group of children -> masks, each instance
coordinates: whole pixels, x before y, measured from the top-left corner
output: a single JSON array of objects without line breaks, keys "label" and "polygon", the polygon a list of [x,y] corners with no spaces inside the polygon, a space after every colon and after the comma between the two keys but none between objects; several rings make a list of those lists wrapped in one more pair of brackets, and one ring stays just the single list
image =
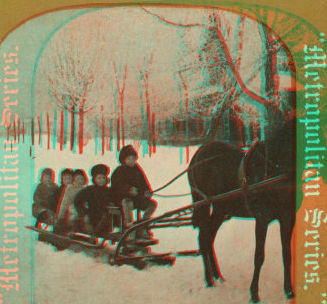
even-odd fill
[{"label": "group of children", "polygon": [[[142,220],[149,219],[155,211],[157,204],[151,197],[152,195],[150,186],[145,174],[137,162],[138,155],[131,145],[122,147],[119,156],[119,161],[121,165],[116,168],[111,176],[111,187],[109,187],[110,177],[109,179],[110,168],[103,164],[96,165],[91,169],[92,181],[93,185],[87,186],[87,177],[84,171],[80,169],[74,170],[66,169],[61,172],[61,185],[58,187],[54,182],[54,173],[52,169],[47,168],[42,171],[40,183],[37,187],[34,194],[34,202],[32,206],[32,214],[38,221],[53,225],[54,232],[61,234],[67,234],[71,231],[81,231],[98,236],[105,236],[109,230],[109,220],[107,208],[113,205],[121,208],[124,220],[123,229],[127,229],[133,225],[133,209],[144,211]],[[147,230],[139,230],[135,233],[128,238],[151,239],[151,233]]]}]

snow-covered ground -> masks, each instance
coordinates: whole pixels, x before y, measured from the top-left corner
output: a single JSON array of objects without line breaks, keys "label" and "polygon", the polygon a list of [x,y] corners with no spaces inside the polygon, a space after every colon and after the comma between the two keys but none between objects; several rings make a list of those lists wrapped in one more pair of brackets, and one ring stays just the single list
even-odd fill
[{"label": "snow-covered ground", "polygon": [[[223,226],[216,239],[215,246],[222,273],[225,279],[224,283],[217,282],[214,288],[205,288],[203,277],[202,261],[200,257],[192,258],[178,258],[173,266],[158,266],[150,263],[147,269],[140,271],[128,265],[119,266],[110,266],[107,262],[109,246],[100,252],[73,245],[69,250],[58,252],[50,246],[39,242],[35,243],[34,273],[35,295],[35,303],[39,304],[62,303],[112,303],[116,304],[145,303],[179,304],[184,303],[220,303],[224,304],[237,303],[249,303],[249,288],[251,281],[253,269],[254,239],[254,223],[249,221],[242,221],[232,220]],[[283,291],[283,275],[280,243],[279,238],[279,227],[276,223],[271,225],[268,235],[266,247],[266,259],[261,273],[260,289],[261,303],[287,303]],[[169,250],[192,249],[196,248],[196,233],[190,228],[184,229],[174,229],[156,230],[154,236],[160,240],[160,246],[153,247],[153,251]]]},{"label": "snow-covered ground", "polygon": [[[140,271],[128,265],[114,266],[107,264],[108,253],[113,247],[108,244],[105,249],[97,252],[74,245],[64,251],[57,251],[50,245],[35,241],[34,250],[34,300],[35,304],[66,303],[126,304],[133,303],[187,304],[196,303],[218,303],[222,304],[241,303],[250,303],[249,289],[253,273],[254,239],[254,221],[244,220],[231,220],[222,226],[217,235],[215,246],[221,272],[225,280],[224,284],[217,281],[215,288],[205,288],[201,257],[178,258],[173,266],[160,266],[149,263],[147,269]],[[283,271],[278,223],[272,223],[269,228],[266,246],[266,257],[260,280],[260,291],[261,303],[287,303],[283,291]],[[97,163],[106,163],[112,170],[117,166],[116,153],[107,151],[105,155],[95,155],[91,148],[81,155],[35,148],[34,157],[35,179],[37,180],[40,168],[51,167],[57,174],[63,167],[82,168],[88,173],[90,168]],[[139,163],[146,173],[154,189],[160,187],[187,167],[184,149],[183,164],[180,160],[180,148],[159,147],[154,155],[150,158],[139,151]],[[152,248],[154,252],[189,250],[197,249],[197,231],[189,227],[185,228],[160,229],[154,230],[154,237],[160,240],[160,244]],[[154,197],[158,202],[157,216],[166,211],[191,203],[190,197],[174,198]],[[160,194],[179,194],[189,192],[187,179],[185,175],[164,191]],[[195,146],[191,150],[191,156],[196,150]]]}]

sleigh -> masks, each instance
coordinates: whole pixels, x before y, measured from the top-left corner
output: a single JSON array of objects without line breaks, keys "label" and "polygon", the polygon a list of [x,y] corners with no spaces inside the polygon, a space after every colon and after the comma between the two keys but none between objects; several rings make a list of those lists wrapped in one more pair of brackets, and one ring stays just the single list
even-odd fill
[{"label": "sleigh", "polygon": [[285,176],[281,175],[273,178],[266,179],[255,184],[240,188],[218,195],[206,198],[196,203],[185,206],[184,207],[169,211],[159,216],[143,221],[139,220],[141,214],[137,213],[137,220],[134,225],[123,233],[122,229],[123,225],[123,216],[120,208],[112,206],[108,207],[109,229],[105,235],[93,235],[84,231],[71,231],[68,235],[63,235],[53,232],[52,225],[47,224],[37,220],[33,226],[27,226],[25,227],[39,234],[39,240],[55,245],[59,249],[65,249],[74,244],[98,251],[104,250],[106,242],[115,247],[108,254],[108,263],[111,265],[116,265],[120,266],[125,264],[133,266],[140,270],[146,267],[148,262],[153,262],[160,265],[171,265],[175,262],[176,257],[197,256],[201,254],[199,250],[194,250],[170,252],[155,252],[154,249],[160,240],[141,240],[143,239],[128,240],[129,235],[138,230],[147,229],[151,231],[156,229],[175,228],[187,227],[192,225],[192,215],[195,209],[200,207],[236,199],[243,195],[249,195],[252,193],[264,192],[272,187],[278,187],[285,178]]}]

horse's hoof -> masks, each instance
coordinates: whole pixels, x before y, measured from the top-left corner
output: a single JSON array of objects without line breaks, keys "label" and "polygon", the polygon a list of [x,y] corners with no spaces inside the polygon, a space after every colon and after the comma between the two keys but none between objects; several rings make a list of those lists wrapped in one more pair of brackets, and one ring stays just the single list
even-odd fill
[{"label": "horse's hoof", "polygon": [[290,292],[285,292],[286,298],[288,300],[290,300],[294,298],[295,296],[293,292],[294,291],[288,291]]},{"label": "horse's hoof", "polygon": [[214,284],[213,280],[206,280],[206,288],[210,288],[214,287]]},{"label": "horse's hoof", "polygon": [[258,294],[254,294],[256,295],[251,295],[251,304],[254,303],[252,304],[256,303],[260,303],[259,297]]}]

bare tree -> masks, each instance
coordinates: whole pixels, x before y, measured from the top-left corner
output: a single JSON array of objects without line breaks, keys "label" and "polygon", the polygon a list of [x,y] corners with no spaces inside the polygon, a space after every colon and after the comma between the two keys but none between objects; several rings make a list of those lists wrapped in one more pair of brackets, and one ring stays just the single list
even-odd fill
[{"label": "bare tree", "polygon": [[58,33],[54,40],[50,42],[43,60],[42,69],[42,73],[47,83],[49,96],[54,105],[60,110],[69,112],[71,116],[71,128],[70,149],[73,150],[75,139],[75,115],[79,115],[79,153],[83,153],[83,143],[84,117],[86,113],[93,110],[95,101],[89,98],[91,92],[97,89],[96,78],[98,74],[101,61],[97,53],[98,49],[93,46],[88,46],[85,44],[98,42],[98,35],[93,36],[94,41],[89,41],[89,33],[77,33],[67,30]]},{"label": "bare tree", "polygon": [[[262,58],[261,62],[253,64],[252,72],[245,76],[241,77],[243,46],[244,35],[249,29],[245,27],[245,19],[242,15],[238,19],[239,27],[237,31],[232,32],[229,27],[222,17],[219,12],[212,11],[209,15],[208,27],[204,30],[203,43],[198,52],[200,60],[197,66],[187,67],[181,71],[186,76],[188,72],[193,78],[192,72],[199,68],[203,72],[196,74],[203,76],[202,82],[198,82],[198,87],[189,94],[193,94],[193,113],[207,113],[207,134],[211,133],[210,138],[215,138],[218,122],[226,109],[232,109],[237,106],[240,109],[250,109],[250,107],[244,107],[241,103],[248,103],[252,107],[257,107],[257,111],[263,111],[267,117],[263,115],[259,115],[263,125],[266,119],[271,126],[279,124],[291,111],[291,103],[293,102],[282,93],[275,84],[275,80],[277,73],[277,55],[286,51],[278,38],[273,36],[271,32],[265,27],[265,32],[268,36],[261,39],[264,46],[266,58]],[[249,86],[254,79],[258,77],[259,73],[265,65],[265,83],[261,85],[266,89],[266,96],[263,96],[251,90]],[[238,46],[234,49],[230,49],[228,42],[232,34],[238,37]],[[239,115],[238,117],[244,119],[253,119],[253,127],[256,129],[258,124],[251,115]],[[285,64],[290,65],[289,61]]]},{"label": "bare tree", "polygon": [[124,100],[126,84],[127,74],[127,65],[126,63],[123,69],[121,64],[120,63],[119,70],[118,72],[116,66],[116,65],[113,61],[113,65],[115,76],[115,82],[116,88],[114,97],[116,102],[115,101],[117,116],[117,122],[116,126],[117,136],[117,150],[120,150],[120,137],[121,139],[123,147],[125,144],[125,129],[124,125],[125,121],[124,116]]},{"label": "bare tree", "polygon": [[[272,113],[283,108],[282,115],[286,113],[288,100],[286,95],[278,91],[274,80],[268,80],[257,89],[258,78],[275,78],[277,71],[276,67],[269,72],[268,66],[274,67],[265,62],[265,51],[274,60],[281,52],[284,46],[265,28],[266,36],[259,37],[257,62],[249,64],[246,58],[249,44],[247,37],[256,23],[243,15],[237,15],[230,13],[210,8],[205,12],[202,22],[174,22],[154,12],[166,13],[165,11],[141,7],[142,11],[160,21],[154,27],[164,24],[174,28],[172,32],[172,52],[166,57],[161,48],[154,51],[155,46],[142,41],[138,46],[121,48],[133,41],[129,36],[122,38],[118,35],[109,36],[107,28],[103,31],[103,24],[87,26],[80,32],[73,30],[63,30],[57,33],[57,37],[47,46],[42,67],[42,73],[47,85],[48,94],[57,108],[70,114],[72,123],[71,150],[74,143],[75,114],[79,117],[79,136],[80,152],[83,152],[83,129],[84,119],[97,127],[100,123],[103,131],[105,119],[116,120],[115,131],[119,145],[123,143],[128,133],[146,131],[150,147],[154,137],[154,130],[161,121],[170,120],[174,124],[173,132],[180,132],[181,136],[187,136],[188,122],[190,118],[204,120],[207,138],[215,138],[218,122],[227,110],[232,110],[239,119],[252,119],[252,115],[241,115],[241,111],[254,108]],[[131,77],[131,70],[135,70],[137,77]],[[160,82],[166,79],[167,83],[162,87]],[[138,124],[142,124],[142,128],[132,128]],[[160,60],[159,55],[165,60],[165,66]],[[153,116],[160,113],[160,120]],[[264,89],[270,94],[261,94]],[[104,117],[100,122],[95,118]],[[257,26],[255,39],[258,35]]]},{"label": "bare tree", "polygon": [[[151,72],[151,68],[153,61],[153,52],[148,56],[143,56],[140,61],[141,61],[138,67],[138,79],[140,91],[140,99],[142,110],[141,108],[142,124],[142,137],[147,135],[150,150],[149,151],[150,156],[152,152],[151,148],[153,143],[153,138],[156,134],[152,134],[152,129],[153,129],[151,117],[154,112],[152,114],[149,87],[149,79]],[[145,100],[145,112],[144,110],[143,103]],[[146,122],[146,126],[144,126],[144,119]],[[144,113],[146,114],[144,118]]]}]

